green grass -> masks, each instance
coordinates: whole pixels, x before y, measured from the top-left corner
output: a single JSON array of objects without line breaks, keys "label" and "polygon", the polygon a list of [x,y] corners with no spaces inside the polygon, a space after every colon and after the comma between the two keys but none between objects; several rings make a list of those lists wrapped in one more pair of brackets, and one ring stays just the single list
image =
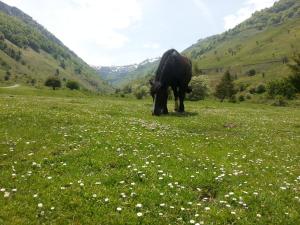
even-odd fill
[{"label": "green grass", "polygon": [[[300,108],[283,108],[248,103],[238,104],[221,103],[210,101],[185,103],[188,113],[181,115],[172,113],[168,116],[151,117],[151,100],[122,99],[109,97],[83,96],[62,97],[71,91],[53,92],[41,89],[39,96],[33,91],[21,89],[0,89],[0,207],[0,224],[191,224],[191,222],[207,224],[300,224]],[[142,203],[141,209],[135,206]],[[122,208],[121,212],[116,211],[118,207]],[[138,212],[142,213],[141,217],[136,216]]]}]

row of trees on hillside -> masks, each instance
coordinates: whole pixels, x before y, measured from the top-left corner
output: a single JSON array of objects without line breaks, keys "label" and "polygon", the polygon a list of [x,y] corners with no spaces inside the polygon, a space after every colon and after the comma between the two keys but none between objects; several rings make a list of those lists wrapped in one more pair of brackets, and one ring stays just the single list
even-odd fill
[{"label": "row of trees on hillside", "polygon": [[[54,90],[55,90],[62,87],[62,83],[60,79],[56,76],[52,76],[54,77],[49,77],[45,82],[45,86],[50,87]],[[80,86],[78,82],[77,81],[69,80],[68,82],[67,80],[66,86],[68,89],[73,90],[79,90],[80,88]]]}]

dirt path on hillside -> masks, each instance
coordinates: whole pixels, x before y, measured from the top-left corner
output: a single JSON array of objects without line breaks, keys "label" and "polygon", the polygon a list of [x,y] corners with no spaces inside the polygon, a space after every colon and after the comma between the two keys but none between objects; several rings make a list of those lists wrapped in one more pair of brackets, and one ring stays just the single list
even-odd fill
[{"label": "dirt path on hillside", "polygon": [[0,88],[9,89],[16,88],[20,86],[19,84],[16,84],[11,86],[5,87],[0,87]]}]

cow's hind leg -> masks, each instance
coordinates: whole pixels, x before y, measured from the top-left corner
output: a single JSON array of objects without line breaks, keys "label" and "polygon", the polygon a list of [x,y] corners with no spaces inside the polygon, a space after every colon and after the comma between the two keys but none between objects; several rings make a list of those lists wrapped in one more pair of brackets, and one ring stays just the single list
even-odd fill
[{"label": "cow's hind leg", "polygon": [[182,88],[180,88],[179,91],[179,98],[180,102],[179,107],[179,111],[177,111],[182,113],[185,112],[184,99],[185,101],[185,90]]}]

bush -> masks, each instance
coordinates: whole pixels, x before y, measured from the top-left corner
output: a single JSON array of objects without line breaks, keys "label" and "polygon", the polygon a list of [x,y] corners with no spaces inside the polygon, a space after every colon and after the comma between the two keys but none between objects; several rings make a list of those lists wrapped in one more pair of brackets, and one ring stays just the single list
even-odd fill
[{"label": "bush", "polygon": [[147,96],[147,94],[149,91],[147,87],[145,86],[140,86],[142,87],[137,88],[134,92],[135,97],[138,99],[142,99]]},{"label": "bush", "polygon": [[291,65],[289,65],[289,67],[291,70],[293,74],[294,75],[289,76],[288,81],[289,79],[289,81],[295,88],[297,92],[300,92],[300,53],[295,59],[294,57],[295,64]]},{"label": "bush", "polygon": [[250,87],[249,93],[251,94],[255,94],[256,92],[256,88],[252,87],[251,89]]},{"label": "bush", "polygon": [[252,98],[251,94],[247,94],[246,97],[247,100],[251,100]]},{"label": "bush", "polygon": [[55,77],[49,77],[45,82],[45,86],[52,87],[54,91],[56,88],[62,87],[61,86],[61,82],[59,78]]},{"label": "bush", "polygon": [[239,101],[241,102],[245,101],[245,96],[244,95],[240,95],[238,98]]},{"label": "bush", "polygon": [[257,94],[261,94],[266,92],[266,88],[264,84],[261,84],[257,86],[255,91]]},{"label": "bush", "polygon": [[199,76],[197,77],[193,77],[191,83],[192,92],[191,93],[187,95],[187,99],[192,101],[196,101],[203,100],[208,96],[208,90],[207,86]]},{"label": "bush", "polygon": [[267,86],[267,91],[269,96],[273,98],[274,98],[279,95],[288,98],[286,99],[291,99],[295,97],[296,92],[296,88],[291,84],[289,80],[285,79],[283,80],[277,80],[269,82]]},{"label": "bush", "polygon": [[252,70],[247,71],[247,75],[250,76],[255,76],[256,74],[256,70],[254,69],[250,69]]},{"label": "bush", "polygon": [[79,90],[80,88],[79,83],[75,81],[68,81],[66,85],[66,87],[70,89],[71,90]]},{"label": "bush", "polygon": [[287,105],[287,103],[284,98],[283,96],[276,96],[275,99],[274,103],[271,105],[275,106],[279,106],[282,107]]},{"label": "bush", "polygon": [[237,99],[235,95],[232,95],[229,100],[229,102],[233,103],[237,103]]}]

